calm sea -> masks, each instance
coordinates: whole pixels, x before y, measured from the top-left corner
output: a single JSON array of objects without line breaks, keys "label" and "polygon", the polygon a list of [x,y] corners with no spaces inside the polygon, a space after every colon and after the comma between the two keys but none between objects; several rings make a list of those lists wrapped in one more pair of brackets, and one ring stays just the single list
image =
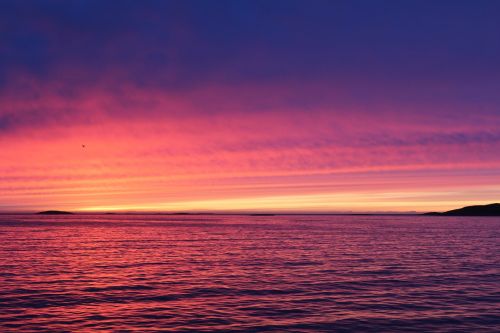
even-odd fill
[{"label": "calm sea", "polygon": [[375,332],[500,332],[500,218],[380,216],[209,216],[100,215],[45,216],[4,215],[0,217],[0,332],[209,332],[216,331],[239,332],[341,332],[346,331]]}]

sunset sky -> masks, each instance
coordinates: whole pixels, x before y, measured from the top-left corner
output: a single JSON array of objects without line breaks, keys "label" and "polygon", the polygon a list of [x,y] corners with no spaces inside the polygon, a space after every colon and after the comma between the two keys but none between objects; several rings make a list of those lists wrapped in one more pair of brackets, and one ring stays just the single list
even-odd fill
[{"label": "sunset sky", "polygon": [[291,1],[189,1],[118,1],[104,0],[18,1],[0,0],[0,211],[32,211],[50,209],[82,211],[242,211],[331,212],[418,211],[443,210],[469,205],[500,201],[500,1]]}]

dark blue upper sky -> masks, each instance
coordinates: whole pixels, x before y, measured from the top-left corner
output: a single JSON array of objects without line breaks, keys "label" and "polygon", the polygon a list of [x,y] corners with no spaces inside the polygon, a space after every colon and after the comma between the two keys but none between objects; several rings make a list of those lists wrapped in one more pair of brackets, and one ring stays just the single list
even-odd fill
[{"label": "dark blue upper sky", "polygon": [[295,79],[302,80],[357,80],[361,77],[401,82],[410,77],[420,80],[469,80],[496,81],[499,73],[500,43],[500,2],[493,1],[231,1],[9,1],[1,0],[0,4],[1,38],[0,66],[3,80],[21,71],[42,79],[64,74],[62,68],[71,67],[81,69],[81,79],[91,79],[127,68],[120,78],[142,85],[158,85],[173,88],[202,84],[207,80],[235,83],[250,81]]},{"label": "dark blue upper sky", "polygon": [[[185,94],[207,87],[238,87],[249,92],[256,87],[271,86],[278,92],[275,98],[256,94],[241,102],[239,108],[252,112],[286,106],[304,110],[321,106],[358,106],[375,112],[379,109],[417,109],[422,113],[430,106],[441,109],[443,117],[449,117],[450,113],[498,113],[500,78],[500,2],[496,1],[275,1],[85,1],[79,0],[47,1],[0,1],[0,94],[35,100],[41,86],[50,87],[63,97],[71,98],[91,89],[96,89],[120,96],[125,86],[143,90]],[[14,114],[20,111],[7,110],[8,115],[1,118],[2,128],[14,127],[24,121]],[[224,108],[203,99],[197,108],[201,112]],[[45,113],[39,110],[28,110],[25,119],[42,121]]]}]

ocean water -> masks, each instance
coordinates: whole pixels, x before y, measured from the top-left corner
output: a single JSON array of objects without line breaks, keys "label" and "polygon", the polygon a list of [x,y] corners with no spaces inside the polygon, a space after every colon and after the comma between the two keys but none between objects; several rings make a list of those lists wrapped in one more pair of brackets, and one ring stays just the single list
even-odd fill
[{"label": "ocean water", "polygon": [[314,332],[500,332],[500,218],[392,216],[232,216],[88,215],[54,216],[21,215],[1,215],[0,220],[0,332]]}]

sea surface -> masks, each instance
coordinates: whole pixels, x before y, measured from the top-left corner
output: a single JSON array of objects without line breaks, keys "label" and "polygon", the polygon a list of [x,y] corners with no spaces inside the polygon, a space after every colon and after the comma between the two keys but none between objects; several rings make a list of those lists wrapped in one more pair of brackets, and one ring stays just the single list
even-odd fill
[{"label": "sea surface", "polygon": [[109,215],[70,215],[66,216],[0,215],[0,332],[295,332],[500,332],[500,218],[405,216],[327,216]]}]

